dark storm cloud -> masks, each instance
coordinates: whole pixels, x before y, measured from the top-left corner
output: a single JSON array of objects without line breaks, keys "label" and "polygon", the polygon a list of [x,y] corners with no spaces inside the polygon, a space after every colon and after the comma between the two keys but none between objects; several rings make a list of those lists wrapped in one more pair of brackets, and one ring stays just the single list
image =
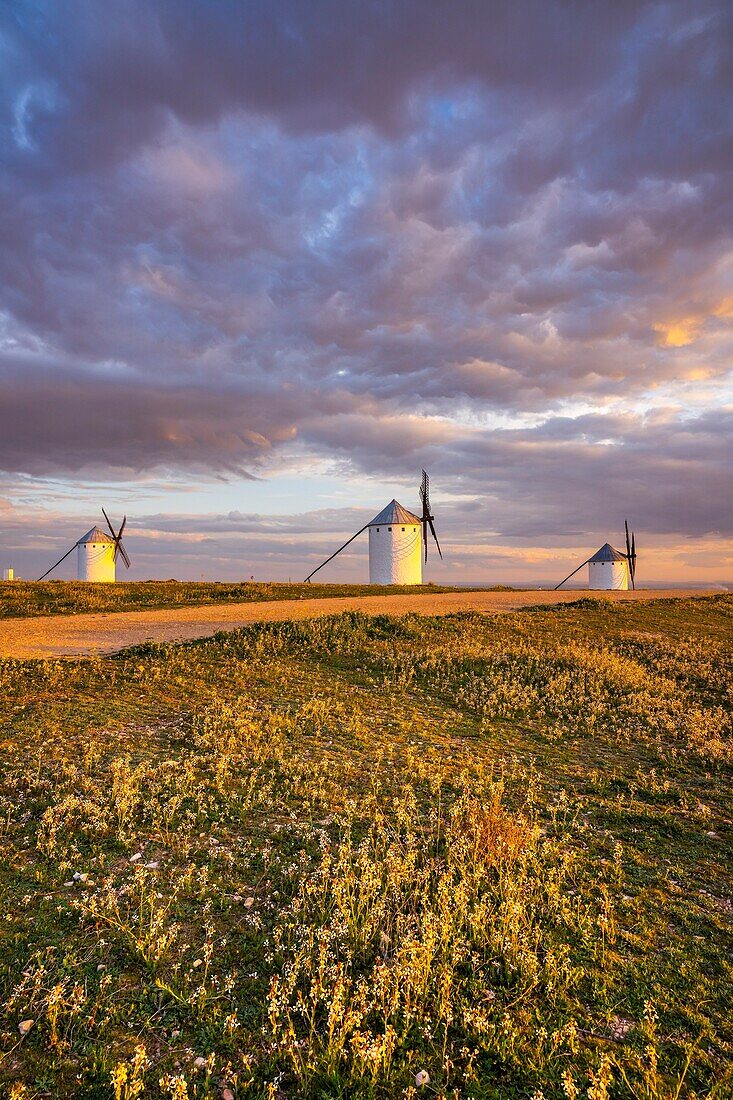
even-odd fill
[{"label": "dark storm cloud", "polygon": [[[709,403],[722,404],[731,357],[731,147],[733,9],[725,2],[442,2],[194,3],[181,0],[13,2],[0,14],[0,158],[0,469],[41,477],[84,472],[121,479],[158,469],[258,475],[282,453],[331,458],[340,468],[401,477],[428,460],[455,489],[504,511],[494,530],[505,538],[560,538],[559,507],[573,529],[597,520],[605,508],[642,510],[657,531],[715,531],[731,438],[722,414],[636,416],[635,403],[679,404],[675,386],[706,386]],[[562,414],[572,404],[612,416]],[[497,416],[513,429],[489,432],[484,425]],[[524,430],[524,415],[549,418]]]},{"label": "dark storm cloud", "polygon": [[[41,476],[51,469],[108,475],[139,473],[150,467],[174,469],[183,463],[188,469],[246,475],[250,466],[258,467],[272,447],[294,436],[296,411],[303,415],[303,404],[267,390],[266,382],[252,394],[243,384],[220,392],[192,382],[187,385],[173,380],[166,386],[144,378],[116,377],[114,372],[91,379],[83,372],[67,370],[60,375],[54,364],[27,372],[21,362],[4,368],[10,384],[2,400],[4,424],[0,439],[0,468]],[[35,454],[29,444],[35,441]]]},{"label": "dark storm cloud", "polygon": [[[217,119],[225,112],[241,108],[274,116],[292,128],[318,131],[366,122],[388,130],[404,124],[410,96],[428,87],[451,90],[456,84],[475,84],[563,101],[588,91],[622,61],[623,42],[649,6],[621,0],[612,6],[601,0],[549,3],[544,0],[524,0],[523,4],[408,0],[349,4],[348,12],[338,0],[266,2],[151,0],[121,0],[112,7],[85,0],[74,0],[62,6],[45,2],[9,4],[5,29],[11,72],[34,80],[16,108],[16,126],[29,142],[47,146],[77,164],[97,166],[102,156],[120,156],[156,135],[169,112],[194,127]],[[678,5],[684,23],[693,19],[695,4]],[[673,63],[663,77],[668,84],[678,69]],[[662,19],[657,34],[667,30]]]}]

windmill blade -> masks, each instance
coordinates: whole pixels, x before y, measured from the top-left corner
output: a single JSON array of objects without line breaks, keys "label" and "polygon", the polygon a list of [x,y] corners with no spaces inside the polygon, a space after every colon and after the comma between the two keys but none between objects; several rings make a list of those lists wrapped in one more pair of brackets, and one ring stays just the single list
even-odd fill
[{"label": "windmill blade", "polygon": [[369,524],[363,526],[360,530],[355,533],[352,537],[308,575],[305,579],[304,583],[309,583],[312,577],[327,564],[356,539],[369,525]]},{"label": "windmill blade", "polygon": [[424,561],[428,562],[428,525],[430,525],[439,553],[442,559],[442,555],[432,522],[433,517],[430,512],[429,489],[430,480],[427,471],[423,468],[420,491],[420,495],[422,502],[422,529],[424,549]]},{"label": "windmill blade", "polygon": [[626,557],[627,561],[629,577],[631,584],[632,590],[635,589],[635,559],[634,536],[632,531],[630,539],[628,521],[625,520]]},{"label": "windmill blade", "polygon": [[632,588],[635,589],[635,578],[636,562],[635,535],[632,531],[631,542],[631,572]]},{"label": "windmill blade", "polygon": [[127,569],[130,567],[130,560],[121,542],[122,535],[128,518],[124,515],[119,531],[116,532],[104,508],[101,509],[107,523],[115,545],[113,556],[113,561],[117,560],[118,552],[122,557]]},{"label": "windmill blade", "polygon": [[110,533],[115,541],[117,541],[117,536],[109,518],[103,507],[102,512],[107,523]]},{"label": "windmill blade", "polygon": [[[433,522],[433,518],[428,516],[428,522],[434,539],[438,550],[439,555],[442,561],[443,557]],[[426,560],[427,558],[427,545],[426,547]]]},{"label": "windmill blade", "polygon": [[116,554],[118,549],[126,566],[129,570],[130,566],[130,560],[121,541],[119,541],[115,553]]},{"label": "windmill blade", "polygon": [[74,544],[61,559],[60,559],[37,580],[41,581],[68,557],[73,551],[76,547],[77,544]]},{"label": "windmill blade", "polygon": [[119,542],[124,524],[124,520],[119,532],[117,534],[104,508],[101,509],[106,521],[115,546],[113,558],[116,561],[119,549]]},{"label": "windmill blade", "polygon": [[557,590],[576,574],[580,569],[590,561],[590,559],[586,559],[570,574],[553,589]]},{"label": "windmill blade", "polygon": [[118,532],[114,537],[115,544],[114,559],[116,560],[118,552],[120,552],[127,568],[129,568],[130,564],[129,559],[123,546],[121,541],[123,532],[128,518],[124,515],[122,523]]}]

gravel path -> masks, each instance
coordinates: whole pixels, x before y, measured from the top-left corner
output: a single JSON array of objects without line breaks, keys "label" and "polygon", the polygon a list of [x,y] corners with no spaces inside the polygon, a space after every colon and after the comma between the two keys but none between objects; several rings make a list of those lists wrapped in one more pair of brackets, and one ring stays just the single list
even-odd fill
[{"label": "gravel path", "polygon": [[[168,642],[206,637],[223,630],[232,630],[253,622],[312,618],[352,610],[373,614],[402,614],[416,612],[428,615],[440,615],[463,611],[478,611],[488,613],[509,612],[529,605],[566,603],[587,596],[599,597],[598,592],[536,590],[512,592],[473,592],[312,599],[233,604],[224,607],[214,605],[145,611],[50,616],[0,621],[0,656],[16,658],[52,658],[111,653],[145,641]],[[603,597],[615,601],[710,595],[709,591],[690,589],[603,593]]]}]

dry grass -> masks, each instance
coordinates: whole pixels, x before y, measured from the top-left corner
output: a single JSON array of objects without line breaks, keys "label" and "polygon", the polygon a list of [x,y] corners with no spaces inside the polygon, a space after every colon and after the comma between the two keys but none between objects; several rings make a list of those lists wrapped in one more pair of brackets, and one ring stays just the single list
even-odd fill
[{"label": "dry grass", "polygon": [[[731,788],[731,600],[569,608],[489,618],[467,614],[441,620],[358,616],[258,626],[191,646],[144,646],[110,661],[0,663],[0,693],[6,752],[0,819],[7,856],[0,875],[4,911],[0,979],[5,1010],[0,1077],[12,1097],[222,1097],[394,1097],[696,1100],[731,1097],[733,972],[728,951],[733,924]],[[35,1021],[24,1038],[18,1024]]]},{"label": "dry grass", "polygon": [[[32,616],[161,609],[191,606],[304,599],[316,599],[345,596],[406,594],[466,591],[452,587],[427,584],[423,586],[378,586],[347,584],[337,584],[261,582],[186,582],[169,580],[165,581],[123,582],[112,584],[66,581],[29,582],[19,581],[0,583],[0,619]],[[506,590],[504,586],[498,586],[496,590]]]}]

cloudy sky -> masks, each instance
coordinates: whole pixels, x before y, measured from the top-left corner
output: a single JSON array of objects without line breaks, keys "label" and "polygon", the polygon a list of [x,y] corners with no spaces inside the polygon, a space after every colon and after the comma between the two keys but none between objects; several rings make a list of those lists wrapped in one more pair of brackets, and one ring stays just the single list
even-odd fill
[{"label": "cloudy sky", "polygon": [[[430,470],[446,562],[427,571],[434,580],[548,582],[607,539],[619,545],[625,516],[639,532],[641,581],[733,582],[733,385],[731,381],[733,298],[733,6],[726,0],[261,0],[5,0],[0,9],[0,563],[29,578],[39,574],[106,510],[127,515],[132,577],[300,578],[394,496],[415,510],[421,466]],[[324,580],[366,579],[365,547],[358,544],[321,575]]]}]

